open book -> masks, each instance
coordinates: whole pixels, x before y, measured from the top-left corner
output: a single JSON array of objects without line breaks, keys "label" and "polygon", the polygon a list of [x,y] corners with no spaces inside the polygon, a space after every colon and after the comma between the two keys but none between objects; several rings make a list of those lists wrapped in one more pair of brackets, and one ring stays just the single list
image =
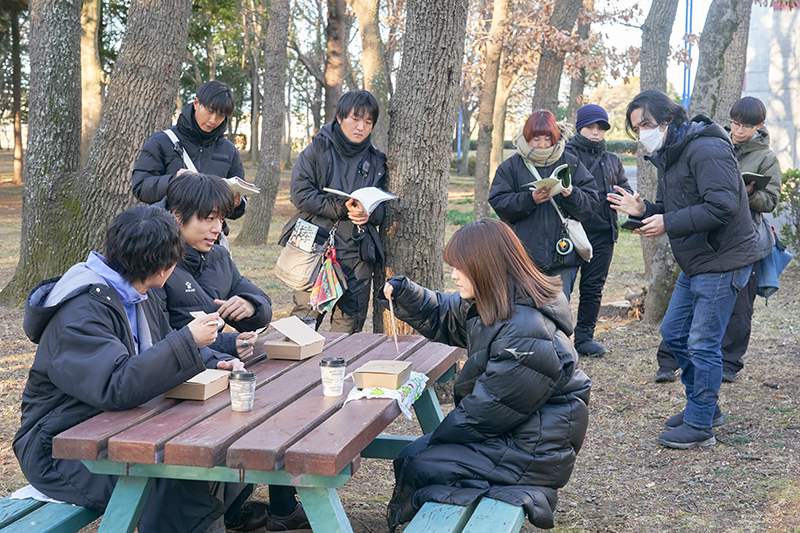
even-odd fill
[{"label": "open book", "polygon": [[367,187],[361,188],[348,194],[342,191],[325,187],[323,191],[343,196],[348,198],[352,198],[359,201],[368,214],[371,214],[378,205],[385,201],[398,198],[399,197],[375,187]]},{"label": "open book", "polygon": [[565,163],[555,168],[552,174],[547,178],[540,179],[523,185],[522,187],[528,187],[532,190],[537,189],[549,189],[549,196],[550,198],[562,192],[566,189],[570,187],[572,176],[576,167],[575,165],[569,165]]},{"label": "open book", "polygon": [[746,184],[750,184],[751,182],[755,182],[754,189],[758,190],[762,190],[766,188],[770,180],[769,176],[748,172],[743,172],[742,176]]},{"label": "open book", "polygon": [[260,188],[252,184],[247,182],[238,176],[233,177],[224,179],[224,180],[230,187],[234,193],[238,192],[243,196],[249,194],[254,194],[260,192]]}]

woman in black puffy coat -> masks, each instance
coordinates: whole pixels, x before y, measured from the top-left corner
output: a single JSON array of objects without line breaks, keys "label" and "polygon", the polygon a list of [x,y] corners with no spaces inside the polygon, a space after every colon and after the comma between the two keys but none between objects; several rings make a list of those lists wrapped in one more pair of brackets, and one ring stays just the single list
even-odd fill
[{"label": "woman in black puffy coat", "polygon": [[532,263],[514,232],[503,222],[485,219],[466,225],[454,235],[444,250],[444,260],[453,267],[452,274],[460,293],[450,294],[426,290],[403,276],[391,278],[384,287],[384,295],[395,300],[396,316],[432,340],[467,348],[468,359],[455,383],[455,407],[435,431],[407,446],[395,462],[396,485],[387,516],[391,528],[410,520],[427,500],[465,506],[484,496],[523,506],[529,520],[539,528],[553,528],[558,489],[567,483],[587,428],[590,379],[577,368],[577,355],[568,337],[572,332],[570,308],[557,279],[543,275]]}]

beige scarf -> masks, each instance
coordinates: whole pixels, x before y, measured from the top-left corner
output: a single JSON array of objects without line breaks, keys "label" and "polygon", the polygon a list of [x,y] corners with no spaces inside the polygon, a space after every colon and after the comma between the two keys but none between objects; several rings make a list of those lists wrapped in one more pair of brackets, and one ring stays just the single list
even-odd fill
[{"label": "beige scarf", "polygon": [[568,123],[557,123],[562,138],[554,145],[545,149],[532,148],[525,139],[521,129],[514,141],[519,155],[532,163],[538,167],[545,167],[554,164],[563,154],[566,142],[570,138],[574,135],[574,131]]}]

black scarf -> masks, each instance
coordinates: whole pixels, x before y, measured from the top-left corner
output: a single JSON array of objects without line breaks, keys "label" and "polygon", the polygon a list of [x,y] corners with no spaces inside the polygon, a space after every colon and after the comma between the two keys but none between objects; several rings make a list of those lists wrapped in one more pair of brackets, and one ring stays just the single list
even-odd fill
[{"label": "black scarf", "polygon": [[210,132],[206,132],[201,129],[196,121],[193,103],[185,105],[178,119],[177,125],[180,131],[200,146],[208,146],[214,143],[216,139],[224,135],[228,127],[229,119],[227,118],[216,128]]},{"label": "black scarf", "polygon": [[580,148],[592,154],[602,154],[602,152],[606,151],[606,142],[604,139],[599,141],[592,141],[578,132],[571,140]]},{"label": "black scarf", "polygon": [[338,120],[334,120],[332,123],[332,130],[333,134],[332,139],[336,149],[343,157],[348,158],[354,157],[370,147],[371,143],[371,132],[361,143],[354,143],[348,139],[342,130]]}]

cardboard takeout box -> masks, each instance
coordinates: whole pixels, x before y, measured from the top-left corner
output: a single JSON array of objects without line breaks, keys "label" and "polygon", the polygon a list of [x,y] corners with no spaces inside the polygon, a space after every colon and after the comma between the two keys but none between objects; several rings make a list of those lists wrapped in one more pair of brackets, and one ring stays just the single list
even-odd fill
[{"label": "cardboard takeout box", "polygon": [[390,389],[396,389],[403,385],[410,377],[412,363],[403,361],[388,361],[374,360],[363,365],[354,372],[353,375],[356,387],[360,389],[372,387],[378,387]]},{"label": "cardboard takeout box", "polygon": [[269,359],[303,360],[318,354],[322,352],[325,341],[324,337],[310,327],[305,324],[296,316],[291,316],[271,323],[273,327],[285,336],[283,340],[275,341],[263,341],[263,347]]},{"label": "cardboard takeout box", "polygon": [[205,400],[227,389],[229,372],[225,370],[208,369],[163,394],[167,398],[198,400]]}]

